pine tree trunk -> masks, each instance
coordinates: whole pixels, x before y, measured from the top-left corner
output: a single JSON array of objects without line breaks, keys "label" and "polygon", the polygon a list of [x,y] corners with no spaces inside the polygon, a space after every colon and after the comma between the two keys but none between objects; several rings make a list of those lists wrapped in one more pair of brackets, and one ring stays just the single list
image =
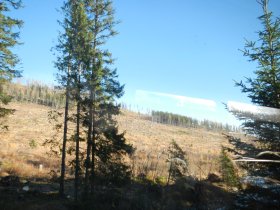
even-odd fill
[{"label": "pine tree trunk", "polygon": [[91,149],[92,141],[92,127],[93,109],[93,91],[91,86],[90,88],[90,93],[89,116],[88,134],[87,139],[87,148],[86,152],[85,175],[85,198],[87,199],[88,194],[89,190],[89,178],[90,160]]},{"label": "pine tree trunk", "polygon": [[74,195],[76,202],[78,199],[78,195],[79,177],[79,171],[80,167],[79,156],[79,145],[80,135],[79,137],[80,131],[80,86],[79,88],[80,82],[80,74],[78,77],[78,82],[77,105],[77,112],[76,129],[76,150],[75,171],[75,182],[74,191]]},{"label": "pine tree trunk", "polygon": [[[95,146],[96,148],[95,143],[96,145],[95,138],[95,130],[94,130],[96,125],[95,124],[95,120],[94,120],[95,118],[93,113],[92,120],[92,143],[91,148],[92,152],[92,156],[91,173],[91,194],[95,193],[94,192],[94,187],[95,171]],[[95,103],[95,94],[93,94],[93,100]],[[93,111],[95,114],[95,107],[93,107]]]},{"label": "pine tree trunk", "polygon": [[[90,185],[90,190],[92,194],[94,190],[94,180],[95,170],[94,172],[95,164],[95,145],[93,124],[94,114],[94,102],[95,104],[94,95],[94,90],[95,88],[93,83],[94,81],[94,76],[95,72],[94,70],[96,63],[96,53],[97,39],[96,39],[98,32],[97,26],[98,24],[98,20],[99,16],[97,7],[98,3],[98,0],[95,0],[94,19],[94,26],[96,27],[94,30],[93,46],[92,47],[93,51],[93,55],[92,66],[93,66],[91,74],[90,89],[89,120],[88,136],[87,145],[86,163],[85,182],[85,197],[87,198],[89,190],[89,183]],[[90,164],[90,154],[91,156],[91,160],[92,162]],[[90,174],[91,178],[89,181]],[[91,170],[91,174],[90,173],[90,168]]]},{"label": "pine tree trunk", "polygon": [[62,151],[61,168],[60,184],[59,193],[62,198],[64,195],[64,186],[65,172],[65,168],[66,150],[67,135],[68,125],[68,119],[69,101],[69,90],[70,70],[70,66],[68,66],[67,78],[66,95],[65,109],[64,122],[63,142],[62,147]]},{"label": "pine tree trunk", "polygon": [[91,194],[95,193],[94,192],[94,187],[95,171],[95,135],[93,134],[91,149],[92,151],[92,157],[91,172]]},{"label": "pine tree trunk", "polygon": [[[94,188],[95,170],[95,131],[94,132],[95,126],[96,126],[94,121],[95,117],[94,115],[95,111],[95,107],[93,104],[93,103],[95,104],[96,103],[95,92],[94,93],[95,89],[96,88],[92,87],[92,108],[92,114],[91,118],[92,122],[92,138],[91,145],[92,155],[91,174],[91,194],[95,193],[94,192]],[[93,50],[95,56],[96,50],[96,45],[97,40],[96,39],[98,32],[97,25],[99,17],[97,6],[98,4],[98,0],[95,0],[96,7],[95,8],[95,13],[94,24],[96,28],[94,31],[94,37]],[[93,58],[93,66],[97,67],[96,66],[96,58]],[[93,70],[92,72],[92,78],[94,78],[94,76],[95,72]]]}]

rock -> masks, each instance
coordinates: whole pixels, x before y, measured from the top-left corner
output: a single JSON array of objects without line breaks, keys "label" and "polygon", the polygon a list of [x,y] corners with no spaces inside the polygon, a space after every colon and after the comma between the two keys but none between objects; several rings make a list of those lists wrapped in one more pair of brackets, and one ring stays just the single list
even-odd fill
[{"label": "rock", "polygon": [[248,176],[242,179],[241,180],[241,181],[243,188],[247,189],[252,187],[256,187],[266,189],[280,189],[280,181],[273,179],[272,179],[268,177],[252,176]]},{"label": "rock", "polygon": [[22,189],[23,191],[28,192],[30,190],[29,186],[24,186]]},{"label": "rock", "polygon": [[238,192],[240,190],[236,187],[233,187],[232,190],[234,192]]},{"label": "rock", "polygon": [[279,196],[280,198],[280,184],[278,180],[271,179],[267,177],[256,177],[248,176],[241,180],[242,181],[242,185],[246,185],[246,188],[238,194],[235,202],[235,206],[239,209],[279,209],[280,203]]}]

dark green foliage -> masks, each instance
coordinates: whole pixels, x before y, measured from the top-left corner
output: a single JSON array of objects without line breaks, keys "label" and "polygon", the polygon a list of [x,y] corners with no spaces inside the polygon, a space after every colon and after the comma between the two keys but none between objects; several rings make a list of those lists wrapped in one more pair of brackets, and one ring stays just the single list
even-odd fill
[{"label": "dark green foliage", "polygon": [[117,159],[118,160],[112,160],[106,161],[106,163],[99,162],[97,167],[97,178],[96,183],[107,185],[122,186],[128,183],[129,183],[131,176],[131,171],[129,166],[125,165],[122,161]]},{"label": "dark green foliage", "polygon": [[257,32],[259,37],[258,41],[246,41],[245,47],[243,51],[244,55],[249,58],[249,61],[256,62],[258,65],[257,69],[255,72],[256,78],[246,78],[246,85],[242,82],[235,84],[241,87],[242,92],[247,93],[249,98],[251,99],[253,103],[258,105],[272,107],[276,108],[280,108],[280,94],[279,75],[280,71],[279,67],[280,63],[280,22],[279,18],[273,18],[273,14],[268,9],[268,0],[259,0],[259,2],[262,7],[264,14],[258,18],[263,25],[263,29]]},{"label": "dark green foliage", "polygon": [[114,101],[123,95],[123,87],[118,81],[118,76],[116,70],[109,67],[114,63],[111,54],[104,46],[108,39],[116,34],[114,27],[117,23],[114,19],[114,11],[112,8],[112,2],[107,0],[89,0],[85,2],[87,15],[89,23],[89,37],[91,37],[91,43],[89,44],[88,59],[86,63],[82,77],[84,78],[85,83],[85,87],[89,94],[84,97],[83,104],[83,109],[86,110],[86,116],[83,123],[88,129],[88,138],[87,143],[88,145],[86,159],[86,172],[85,181],[86,187],[89,177],[91,184],[91,190],[93,193],[96,173],[101,173],[110,180],[120,181],[129,176],[130,170],[122,162],[122,157],[132,151],[132,147],[125,142],[124,134],[118,134],[117,123],[113,117],[119,113],[120,107]]},{"label": "dark green foliage", "polygon": [[76,114],[70,119],[75,119],[76,127],[75,136],[73,136],[76,144],[75,149],[71,148],[67,152],[74,150],[76,158],[74,163],[75,173],[75,200],[77,200],[79,180],[80,170],[80,157],[79,144],[81,139],[80,134],[81,121],[83,117],[81,110],[82,98],[82,94],[85,89],[82,76],[85,70],[88,60],[89,53],[88,48],[90,40],[90,36],[88,32],[89,28],[89,24],[86,13],[85,2],[81,0],[79,1],[71,0],[64,2],[62,9],[64,16],[64,20],[61,24],[63,28],[63,34],[60,34],[59,38],[59,42],[56,48],[58,55],[56,63],[56,66],[60,72],[58,75],[58,80],[65,91],[65,104],[64,125],[62,151],[61,172],[60,193],[63,197],[64,191],[65,163],[67,146],[66,143],[67,141],[68,121],[70,117],[68,113],[69,111],[69,105],[71,102],[76,105]]},{"label": "dark green foliage", "polygon": [[11,50],[11,48],[19,44],[18,40],[19,36],[19,32],[15,32],[13,28],[19,28],[21,27],[23,23],[21,20],[15,19],[9,16],[8,17],[8,12],[12,9],[17,9],[21,7],[21,1],[19,0],[3,0],[0,4],[0,68],[1,82],[6,81],[10,81],[11,79],[20,75],[19,71],[15,69],[16,66],[19,61],[17,55],[13,54]]},{"label": "dark green foliage", "polygon": [[4,90],[4,85],[10,82],[14,78],[20,76],[20,71],[15,68],[19,62],[18,56],[11,51],[12,48],[19,44],[18,40],[19,36],[19,32],[15,32],[15,28],[20,28],[23,23],[21,20],[15,19],[9,16],[9,12],[13,9],[17,9],[21,7],[21,0],[4,0],[0,2],[0,118],[1,118],[9,114],[13,113],[13,110],[2,107],[2,105],[6,105],[10,102],[12,98]]},{"label": "dark green foliage", "polygon": [[130,180],[131,174],[130,167],[123,163],[123,156],[127,154],[131,154],[133,150],[132,146],[127,144],[123,133],[119,134],[117,128],[111,127],[103,132],[104,138],[99,138],[96,142],[96,160],[98,177],[102,177],[102,183],[110,183],[118,186],[122,185],[126,183]]},{"label": "dark green foliage", "polygon": [[[246,81],[237,82],[236,85],[240,87],[242,92],[247,94],[253,103],[257,105],[274,108],[280,108],[280,19],[277,17],[273,17],[273,13],[268,10],[268,0],[259,0],[258,2],[261,6],[263,10],[263,15],[258,18],[263,26],[262,30],[258,31],[258,41],[246,41],[245,47],[242,51],[244,55],[249,58],[249,61],[257,63],[257,68],[254,72],[256,77],[252,78],[246,78]],[[255,135],[270,148],[279,150],[280,146],[280,137],[279,133],[280,129],[280,124],[261,120],[257,120],[246,113],[234,113],[242,120],[246,121],[242,124],[247,132]]]},{"label": "dark green foliage", "polygon": [[49,125],[50,123],[53,127],[54,132],[55,131],[51,137],[52,138],[45,139],[43,146],[49,147],[50,151],[48,154],[50,156],[60,157],[59,156],[61,153],[61,149],[60,134],[62,130],[62,125],[59,121],[59,117],[60,119],[63,113],[60,112],[56,110],[52,110],[48,112],[48,117]]},{"label": "dark green foliage", "polygon": [[239,179],[237,175],[236,171],[233,164],[231,160],[226,153],[224,148],[222,148],[220,156],[221,172],[223,180],[227,185],[231,187],[235,187],[239,186]]},{"label": "dark green foliage", "polygon": [[188,161],[186,157],[186,154],[178,144],[173,140],[172,141],[168,149],[168,160],[166,160],[170,163],[169,172],[167,184],[172,180],[173,181],[175,181],[185,176],[188,171]]}]

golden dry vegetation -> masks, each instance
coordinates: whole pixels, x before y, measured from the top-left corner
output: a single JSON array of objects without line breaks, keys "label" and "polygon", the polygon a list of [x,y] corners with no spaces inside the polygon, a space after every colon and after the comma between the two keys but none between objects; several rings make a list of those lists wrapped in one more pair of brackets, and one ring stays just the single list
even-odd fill
[{"label": "golden dry vegetation", "polygon": [[[137,148],[135,153],[130,159],[134,175],[136,176],[142,173],[153,179],[157,177],[166,177],[168,170],[168,166],[166,161],[168,146],[173,139],[177,142],[186,153],[189,161],[189,174],[198,178],[204,178],[210,173],[219,173],[219,156],[221,149],[221,145],[227,145],[228,141],[221,133],[208,131],[204,129],[188,128],[183,128],[155,123],[147,120],[143,115],[127,111],[123,111],[117,118],[120,131],[125,131],[126,135],[127,141]],[[15,109],[15,113],[7,118],[5,123],[9,126],[9,131],[1,131],[0,151],[1,175],[10,174],[16,174],[20,176],[31,177],[35,176],[43,177],[47,176],[51,170],[59,170],[59,158],[53,156],[51,157],[47,155],[49,148],[42,145],[45,139],[51,138],[54,133],[53,126],[48,121],[48,113],[51,109],[45,106],[25,103],[11,103],[9,107]],[[43,164],[43,169],[39,169],[39,164]]]}]

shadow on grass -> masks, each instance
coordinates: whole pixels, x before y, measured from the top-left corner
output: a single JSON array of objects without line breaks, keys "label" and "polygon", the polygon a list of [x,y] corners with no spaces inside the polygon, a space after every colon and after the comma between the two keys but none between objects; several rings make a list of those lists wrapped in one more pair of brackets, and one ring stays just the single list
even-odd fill
[{"label": "shadow on grass", "polygon": [[207,181],[198,181],[189,177],[178,180],[175,184],[167,186],[163,186],[145,179],[134,181],[122,188],[113,188],[109,187],[101,189],[102,188],[97,188],[95,193],[90,200],[73,205],[71,209],[73,210],[82,209],[100,209],[108,210],[112,209],[125,210],[165,210],[198,209],[232,209],[234,197],[235,195]]},{"label": "shadow on grass", "polygon": [[23,209],[27,210],[32,209],[47,209],[60,210],[68,209],[64,205],[65,201],[59,198],[57,192],[57,183],[52,183],[45,179],[37,179],[33,178],[29,180],[27,179],[20,178],[14,175],[4,177],[0,178],[0,209],[7,210],[14,210]]},{"label": "shadow on grass", "polygon": [[245,157],[253,157],[260,152],[262,151],[254,145],[254,144],[246,142],[241,141],[241,139],[227,134],[223,134],[228,140],[229,143],[234,147],[233,149],[228,147],[225,148],[230,152],[231,152],[235,155],[241,155]]},{"label": "shadow on grass", "polygon": [[131,181],[125,185],[119,187],[112,185],[96,185],[94,194],[87,200],[82,200],[75,202],[72,198],[71,193],[73,190],[73,180],[67,180],[66,191],[69,195],[68,198],[61,199],[58,195],[59,184],[46,180],[29,181],[20,179],[15,176],[12,179],[10,175],[10,180],[6,177],[1,179],[0,184],[0,209],[10,210],[13,209],[44,209],[61,210],[68,209],[72,210],[81,209],[106,210],[116,209],[117,210],[159,210],[194,209],[232,209],[234,194],[226,191],[220,187],[209,182],[196,180],[190,177],[182,179],[171,185],[167,186],[156,183],[144,178]]},{"label": "shadow on grass", "polygon": [[[238,159],[242,157],[256,158],[258,153],[263,152],[263,149],[259,148],[258,148],[253,144],[248,142],[244,142],[240,139],[230,135],[224,134],[224,135],[228,140],[228,141],[233,147],[234,148],[224,147],[227,151],[229,151],[230,152],[237,157],[239,157]],[[279,174],[280,170],[279,164],[270,163],[246,162],[239,162],[238,165],[247,171],[249,176],[267,176],[278,179],[280,178]],[[267,158],[265,159],[269,159],[271,158]]]}]

